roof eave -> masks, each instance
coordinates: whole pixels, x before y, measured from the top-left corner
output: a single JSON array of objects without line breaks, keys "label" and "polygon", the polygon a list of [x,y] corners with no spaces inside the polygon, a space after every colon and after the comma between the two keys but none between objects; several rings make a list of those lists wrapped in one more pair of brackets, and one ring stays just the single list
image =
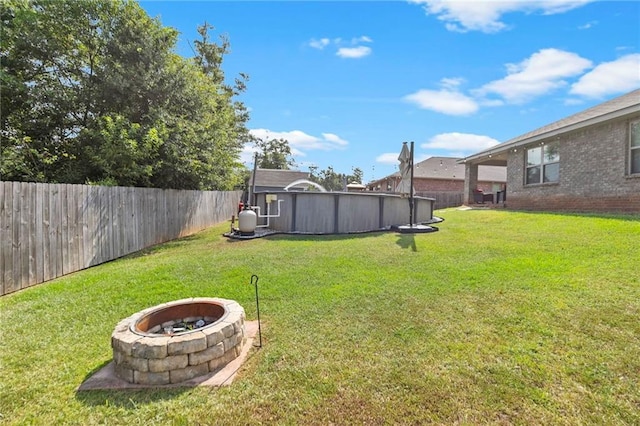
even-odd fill
[{"label": "roof eave", "polygon": [[591,118],[586,120],[546,132],[523,139],[517,139],[512,142],[506,142],[459,160],[458,163],[464,163],[468,161],[472,161],[481,159],[490,155],[500,154],[519,147],[558,136],[573,131],[586,127],[640,112],[640,103],[596,117]]}]

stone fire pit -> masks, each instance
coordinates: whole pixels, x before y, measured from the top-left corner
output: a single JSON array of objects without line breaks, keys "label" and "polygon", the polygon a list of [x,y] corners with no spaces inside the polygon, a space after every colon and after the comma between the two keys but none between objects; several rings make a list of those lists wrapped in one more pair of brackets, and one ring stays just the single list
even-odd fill
[{"label": "stone fire pit", "polygon": [[143,310],[119,322],[113,331],[111,342],[116,375],[129,383],[148,385],[161,385],[177,383],[216,371],[234,359],[238,357],[246,340],[244,320],[245,316],[244,309],[235,301],[217,298],[192,298],[170,302]]}]

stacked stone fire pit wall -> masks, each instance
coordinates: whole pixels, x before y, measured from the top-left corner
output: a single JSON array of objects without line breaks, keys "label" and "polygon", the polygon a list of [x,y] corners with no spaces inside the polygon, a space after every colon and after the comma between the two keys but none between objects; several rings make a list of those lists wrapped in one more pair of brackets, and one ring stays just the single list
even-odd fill
[{"label": "stacked stone fire pit wall", "polygon": [[[239,356],[246,339],[244,322],[245,318],[244,309],[235,301],[216,298],[192,298],[167,303],[143,310],[119,322],[113,332],[111,341],[116,375],[130,383],[145,385],[161,385],[177,383],[216,371]],[[226,313],[219,320],[202,328],[173,335],[152,335],[134,332],[132,326],[143,316],[161,308],[190,303],[212,303],[223,304]]]}]

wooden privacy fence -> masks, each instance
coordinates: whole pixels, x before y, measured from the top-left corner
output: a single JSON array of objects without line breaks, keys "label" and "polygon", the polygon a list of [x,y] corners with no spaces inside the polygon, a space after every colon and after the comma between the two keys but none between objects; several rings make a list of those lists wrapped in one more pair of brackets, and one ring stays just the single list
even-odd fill
[{"label": "wooden privacy fence", "polygon": [[461,206],[463,205],[463,192],[445,191],[428,191],[426,192],[416,192],[416,195],[424,197],[431,198],[435,199],[434,210]]},{"label": "wooden privacy fence", "polygon": [[82,185],[0,182],[0,296],[132,253],[150,246],[188,235],[230,218],[236,211],[241,192],[195,191],[121,187],[103,187]]}]

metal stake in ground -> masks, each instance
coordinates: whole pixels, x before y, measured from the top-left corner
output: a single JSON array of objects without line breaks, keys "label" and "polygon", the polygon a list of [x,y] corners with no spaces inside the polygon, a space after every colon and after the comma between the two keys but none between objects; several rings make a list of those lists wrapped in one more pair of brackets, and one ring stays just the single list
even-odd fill
[{"label": "metal stake in ground", "polygon": [[259,302],[258,283],[259,277],[255,274],[251,276],[251,280],[250,283],[255,286],[256,299],[257,315],[258,323],[259,345],[256,346],[260,348],[262,348],[261,323],[260,321]]}]

